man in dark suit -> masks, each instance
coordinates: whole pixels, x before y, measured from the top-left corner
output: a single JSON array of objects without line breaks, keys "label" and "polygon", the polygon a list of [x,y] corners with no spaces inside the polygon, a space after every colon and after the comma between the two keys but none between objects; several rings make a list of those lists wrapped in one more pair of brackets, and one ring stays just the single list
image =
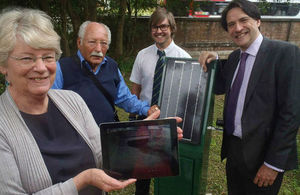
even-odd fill
[{"label": "man in dark suit", "polygon": [[[284,172],[293,169],[297,168],[297,158],[296,137],[300,121],[300,52],[297,46],[281,41],[270,40],[262,36],[259,30],[261,23],[259,9],[252,3],[245,0],[234,0],[224,10],[222,14],[221,25],[226,30],[233,41],[239,48],[230,54],[225,64],[220,64],[216,79],[216,94],[226,94],[224,106],[224,128],[221,158],[227,158],[226,167],[228,194],[277,194],[280,188]],[[199,61],[206,70],[206,64],[218,58],[216,52],[201,52]]]}]

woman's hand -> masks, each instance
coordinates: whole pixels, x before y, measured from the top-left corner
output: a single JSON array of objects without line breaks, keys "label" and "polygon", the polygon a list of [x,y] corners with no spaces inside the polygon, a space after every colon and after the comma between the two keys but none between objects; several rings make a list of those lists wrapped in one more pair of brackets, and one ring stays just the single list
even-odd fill
[{"label": "woman's hand", "polygon": [[[145,119],[146,120],[153,120],[158,118],[160,114],[160,110],[157,110],[154,112]],[[178,139],[179,140],[183,138],[183,130],[179,127],[177,127],[177,131]],[[178,123],[182,122],[182,119],[179,117],[169,117],[167,118],[172,118],[176,119],[177,124]]]},{"label": "woman's hand", "polygon": [[89,169],[82,172],[73,178],[75,184],[78,191],[79,191],[89,185],[96,187],[106,192],[108,192],[122,189],[131,184],[137,181],[135,180],[137,179],[130,179],[122,181],[113,178],[106,174],[103,170],[95,168],[91,169]]}]

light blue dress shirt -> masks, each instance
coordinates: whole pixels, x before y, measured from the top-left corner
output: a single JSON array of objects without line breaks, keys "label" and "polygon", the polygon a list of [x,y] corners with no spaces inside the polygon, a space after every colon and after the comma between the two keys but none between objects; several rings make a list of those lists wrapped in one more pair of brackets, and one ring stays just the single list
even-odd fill
[{"label": "light blue dress shirt", "polygon": [[[119,78],[120,76],[120,81],[117,87],[117,97],[115,97],[115,105],[123,109],[127,112],[134,113],[147,116],[147,113],[150,107],[148,103],[145,101],[140,101],[137,97],[136,95],[131,94],[131,93],[125,82],[123,77],[121,74],[120,70],[118,68]],[[59,60],[55,63],[57,64],[56,71],[56,76],[52,89],[62,89],[63,87],[64,79],[63,81],[63,76],[60,65]],[[95,75],[99,73],[100,69],[103,64],[107,63],[107,58],[105,57],[103,61],[101,63],[97,68],[97,69],[94,73]],[[77,54],[79,57],[81,62],[85,60],[78,49]],[[91,71],[91,68],[89,64],[88,67]]]}]

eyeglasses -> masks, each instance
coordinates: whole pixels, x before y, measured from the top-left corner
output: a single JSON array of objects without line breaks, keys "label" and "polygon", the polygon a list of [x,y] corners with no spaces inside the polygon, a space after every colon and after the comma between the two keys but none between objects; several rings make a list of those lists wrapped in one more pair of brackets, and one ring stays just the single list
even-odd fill
[{"label": "eyeglasses", "polygon": [[101,47],[106,47],[104,48],[108,47],[108,43],[105,41],[101,41],[91,40],[87,40],[87,44],[91,47],[96,47],[98,43],[99,44],[100,44]]},{"label": "eyeglasses", "polygon": [[163,24],[162,25],[156,26],[157,25],[152,25],[151,27],[152,31],[158,31],[158,27],[161,31],[167,31],[170,26],[171,25]]},{"label": "eyeglasses", "polygon": [[50,64],[56,62],[55,56],[53,55],[45,55],[47,56],[35,57],[36,56],[32,57],[28,56],[24,57],[8,56],[13,59],[21,62],[22,64],[23,65],[30,66],[35,64],[37,59],[42,59],[42,61],[46,64]]}]

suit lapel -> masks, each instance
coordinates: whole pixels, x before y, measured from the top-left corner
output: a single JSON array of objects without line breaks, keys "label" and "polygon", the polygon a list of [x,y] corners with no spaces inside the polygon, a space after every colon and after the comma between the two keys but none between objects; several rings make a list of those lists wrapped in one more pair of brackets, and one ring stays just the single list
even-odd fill
[{"label": "suit lapel", "polygon": [[269,60],[270,55],[267,51],[269,46],[268,46],[270,42],[268,39],[264,38],[257,54],[253,67],[249,80],[246,95],[244,105],[244,109],[246,108],[250,99],[260,78],[263,71],[265,70]]},{"label": "suit lapel", "polygon": [[[226,64],[226,70],[228,70],[225,77],[227,78],[225,88],[225,94],[226,92],[225,101],[225,105],[227,105],[228,101],[228,98],[227,98],[230,91],[231,85],[233,79],[234,73],[237,67],[239,61],[240,55],[240,49],[238,49],[233,52],[231,56],[230,55]],[[225,110],[226,109],[227,106],[225,106]],[[223,112],[227,113],[225,111]]]}]

